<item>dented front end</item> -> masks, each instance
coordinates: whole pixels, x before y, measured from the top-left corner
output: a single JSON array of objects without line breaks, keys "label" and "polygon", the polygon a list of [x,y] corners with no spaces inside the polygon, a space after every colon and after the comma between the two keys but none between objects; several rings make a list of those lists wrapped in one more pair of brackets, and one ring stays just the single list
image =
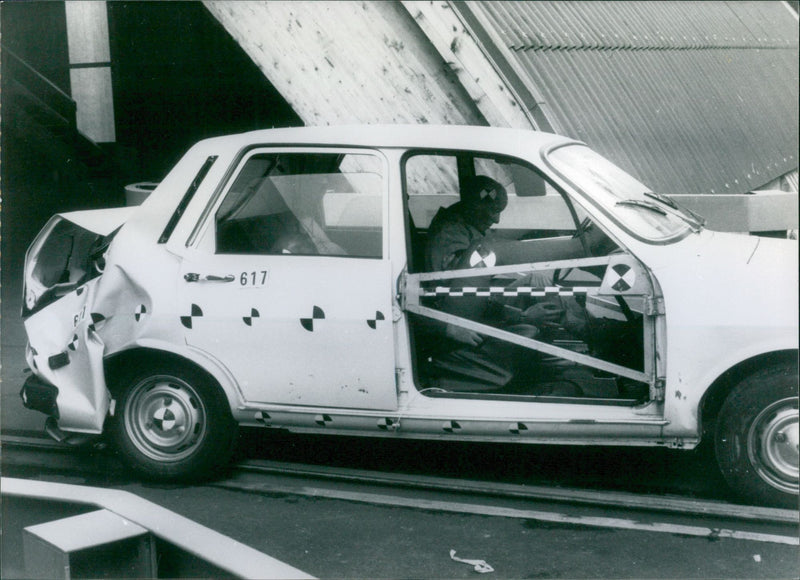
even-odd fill
[{"label": "dented front end", "polygon": [[98,329],[107,322],[108,314],[100,314],[96,306],[114,292],[105,279],[109,269],[117,270],[107,264],[108,251],[114,238],[130,212],[124,208],[56,215],[46,225],[31,245],[26,255],[24,278],[23,318],[28,339],[26,361],[33,373],[22,388],[21,395],[26,407],[45,413],[56,420],[60,430],[84,433],[100,433],[111,403],[104,376],[103,357],[107,345]]}]

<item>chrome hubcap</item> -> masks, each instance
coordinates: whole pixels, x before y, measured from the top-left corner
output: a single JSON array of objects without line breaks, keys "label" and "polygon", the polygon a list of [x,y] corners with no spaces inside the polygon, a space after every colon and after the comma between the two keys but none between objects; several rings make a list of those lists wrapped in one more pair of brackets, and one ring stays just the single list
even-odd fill
[{"label": "chrome hubcap", "polygon": [[160,461],[177,461],[190,456],[205,435],[207,427],[206,410],[195,390],[183,380],[170,376],[153,376],[142,381],[133,388],[124,412],[125,429],[131,441],[142,453],[152,459]]},{"label": "chrome hubcap", "polygon": [[788,493],[798,493],[798,443],[799,435],[797,398],[787,398],[776,402],[766,408],[756,417],[751,428],[748,439],[748,451],[751,462],[756,468],[760,476],[775,488]]}]

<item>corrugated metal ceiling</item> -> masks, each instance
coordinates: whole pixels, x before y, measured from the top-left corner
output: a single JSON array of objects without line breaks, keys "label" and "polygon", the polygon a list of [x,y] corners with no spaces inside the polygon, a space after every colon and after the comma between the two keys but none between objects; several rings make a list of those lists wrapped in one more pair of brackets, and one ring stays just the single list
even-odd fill
[{"label": "corrugated metal ceiling", "polygon": [[553,130],[585,141],[659,191],[677,193],[741,193],[753,190],[798,167],[798,24],[786,5],[780,2],[649,2],[645,1],[495,2],[452,3],[462,15],[469,11],[472,19],[503,47],[484,41],[484,49],[493,59],[511,61],[524,90],[535,96]]}]

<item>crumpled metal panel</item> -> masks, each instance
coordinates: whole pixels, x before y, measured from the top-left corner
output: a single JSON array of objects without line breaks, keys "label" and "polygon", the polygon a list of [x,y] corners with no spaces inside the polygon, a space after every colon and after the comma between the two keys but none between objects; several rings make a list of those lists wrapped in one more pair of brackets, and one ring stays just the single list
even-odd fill
[{"label": "crumpled metal panel", "polygon": [[[103,360],[105,356],[133,344],[138,339],[148,336],[149,313],[153,312],[152,298],[142,285],[122,267],[110,264],[102,277],[93,279],[25,320],[25,324],[30,343],[31,364],[42,378],[58,387],[59,428],[66,431],[100,433],[111,402],[111,397],[106,385]],[[64,357],[65,364],[54,367],[48,361],[54,354]]]},{"label": "crumpled metal panel", "polygon": [[746,193],[798,168],[798,24],[783,2],[576,2],[470,2],[482,25],[503,41],[507,50],[485,47],[495,58],[513,58],[527,90],[542,97],[542,107],[555,131],[584,141],[657,190],[666,193]]},{"label": "crumpled metal panel", "polygon": [[[165,271],[156,267],[144,272],[129,271],[114,258],[117,252],[142,252],[141,248],[114,247],[106,253],[106,264],[102,275],[89,279],[28,317],[24,321],[29,343],[27,362],[38,376],[58,388],[58,427],[65,431],[100,433],[111,404],[111,397],[105,381],[104,357],[134,344],[137,340],[151,336],[167,336],[163,328],[152,328],[149,314],[153,312],[153,300],[144,283],[152,273]],[[59,218],[77,226],[102,235],[114,230],[131,212],[117,209],[62,213]],[[86,257],[74,256],[76,264]],[[155,265],[155,255],[146,264]]]},{"label": "crumpled metal panel", "polygon": [[[42,378],[59,387],[58,405],[59,415],[59,427],[65,430],[100,434],[111,399],[105,383],[103,364],[104,343],[98,328],[103,322],[91,309],[97,293],[99,279],[95,279],[25,320],[25,325],[30,341],[30,362]],[[56,365],[49,362],[55,356],[61,357],[63,362]]]}]

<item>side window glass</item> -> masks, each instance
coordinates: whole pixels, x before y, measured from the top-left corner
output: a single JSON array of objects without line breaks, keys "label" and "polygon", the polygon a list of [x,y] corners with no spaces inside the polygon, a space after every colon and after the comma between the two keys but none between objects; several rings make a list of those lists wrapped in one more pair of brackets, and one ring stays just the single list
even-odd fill
[{"label": "side window glass", "polygon": [[454,155],[425,155],[410,156],[405,165],[405,178],[410,214],[414,224],[419,228],[427,228],[436,212],[440,207],[449,205],[458,201],[459,190],[457,159]]},{"label": "side window glass", "polygon": [[504,186],[508,195],[508,205],[496,227],[496,232],[504,239],[520,240],[551,237],[574,234],[576,227],[575,220],[564,198],[552,185],[530,166],[503,158],[490,158],[478,157],[474,161],[477,175],[486,175]]},{"label": "side window glass", "polygon": [[586,238],[582,236],[581,222],[587,215],[578,205],[573,203],[534,167],[518,159],[467,151],[439,152],[427,152],[421,151],[407,156],[404,169],[410,228],[409,269],[411,273],[431,270],[431,265],[425,256],[429,245],[430,229],[436,215],[447,208],[452,208],[463,202],[461,187],[475,177],[488,178],[499,184],[505,190],[507,205],[490,226],[499,265],[540,262],[556,259],[572,259],[595,255]]},{"label": "side window glass", "polygon": [[382,258],[383,170],[381,160],[374,155],[346,153],[288,153],[258,152],[246,159],[215,215],[216,239],[216,253],[223,254],[297,255],[316,255]]}]

